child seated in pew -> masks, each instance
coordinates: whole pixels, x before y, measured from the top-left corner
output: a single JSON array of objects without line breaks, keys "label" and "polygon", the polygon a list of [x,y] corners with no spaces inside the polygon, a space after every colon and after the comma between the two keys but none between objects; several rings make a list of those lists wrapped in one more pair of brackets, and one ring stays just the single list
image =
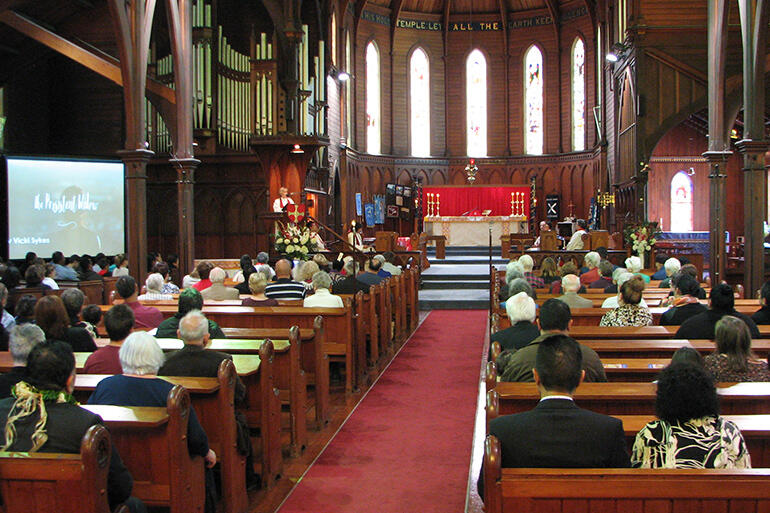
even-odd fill
[{"label": "child seated in pew", "polygon": [[737,426],[731,422],[723,419],[718,415],[719,403],[714,382],[706,370],[690,363],[673,363],[661,371],[658,380],[656,402],[656,414],[660,420],[650,422],[637,434],[631,456],[632,466],[646,468],[751,468],[750,456],[744,440]]},{"label": "child seated in pew", "polygon": [[[98,404],[126,406],[166,407],[168,395],[174,385],[157,377],[158,371],[165,361],[164,353],[153,336],[141,331],[130,334],[119,348],[119,358],[123,374],[110,376],[99,382],[94,392],[88,400],[88,404]],[[208,439],[196,416],[195,410],[191,408],[188,423],[187,443],[190,455],[204,457],[207,469],[206,474],[206,499],[205,512],[212,513],[216,512],[216,488],[211,468],[216,464],[217,458],[213,450],[209,449]],[[202,483],[192,483],[198,486]]]},{"label": "child seated in pew", "polygon": [[97,327],[102,318],[102,312],[99,305],[88,305],[82,310],[81,316],[86,328],[94,339],[99,338]]}]

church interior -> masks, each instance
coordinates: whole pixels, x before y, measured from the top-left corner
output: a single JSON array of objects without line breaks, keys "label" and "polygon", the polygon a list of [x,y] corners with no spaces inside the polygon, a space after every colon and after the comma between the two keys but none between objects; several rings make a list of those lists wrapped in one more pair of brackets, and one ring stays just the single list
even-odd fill
[{"label": "church interior", "polygon": [[[204,261],[225,270],[229,287],[247,260],[264,251],[272,268],[284,257],[302,264],[317,254],[327,266],[352,260],[369,269],[373,252],[404,271],[366,290],[341,293],[343,308],[303,308],[300,302],[262,308],[206,299],[201,310],[232,340],[217,347],[236,358],[229,380],[239,375],[249,391],[247,406],[234,406],[222,373],[217,384],[189,383],[191,403],[221,458],[218,468],[218,512],[503,511],[767,511],[770,470],[762,468],[770,433],[770,389],[758,382],[719,392],[722,412],[743,430],[756,473],[667,470],[642,474],[644,485],[634,484],[634,469],[508,473],[497,440],[485,439],[493,418],[534,408],[539,387],[505,381],[494,334],[516,326],[508,300],[511,267],[519,264],[536,308],[567,291],[567,265],[605,277],[614,290],[580,290],[592,304],[572,307],[570,336],[602,357],[607,383],[583,383],[575,396],[579,406],[622,417],[628,439],[656,414],[654,379],[681,346],[714,353],[714,337],[681,337],[660,321],[680,295],[667,262],[692,265],[705,310],[710,294],[726,283],[734,295],[734,311],[749,317],[770,304],[766,255],[770,242],[767,149],[770,4],[762,0],[0,0],[0,255],[4,276],[31,252],[47,261],[53,253],[119,256],[140,288],[156,267],[152,255],[174,257],[171,279],[178,285]],[[145,435],[152,450],[173,451],[128,421],[104,419],[134,479],[133,494],[153,510],[202,511],[201,460],[175,455],[165,478],[156,477],[155,461],[130,462]],[[651,325],[604,327],[605,299],[623,295],[624,286],[589,256],[598,252],[603,261],[643,277]],[[116,301],[114,276],[60,284],[80,290],[106,313]],[[235,452],[235,424],[213,428],[223,408],[244,414],[255,455],[246,461]],[[49,509],[26,501],[5,511],[74,511],[89,491],[80,488]],[[749,351],[767,367],[770,329],[758,322]],[[4,279],[12,306],[25,294],[46,297],[23,279]],[[296,224],[321,243],[309,252],[292,247],[288,230]],[[0,452],[0,496],[25,493],[6,468]],[[247,489],[239,480],[252,463],[262,486]],[[174,300],[148,300],[168,318],[178,312]],[[548,270],[553,261],[557,291],[542,280]],[[79,368],[74,397],[88,396]],[[107,511],[103,492],[93,511]],[[168,430],[174,425],[169,395]]]}]

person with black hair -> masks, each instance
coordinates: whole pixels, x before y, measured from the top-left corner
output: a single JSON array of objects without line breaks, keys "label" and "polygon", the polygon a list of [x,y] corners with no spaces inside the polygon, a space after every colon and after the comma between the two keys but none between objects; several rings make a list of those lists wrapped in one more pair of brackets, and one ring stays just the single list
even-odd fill
[{"label": "person with black hair", "polygon": [[83,352],[91,352],[96,351],[97,347],[88,331],[84,327],[72,326],[63,302],[59,296],[50,295],[41,297],[37,302],[34,309],[35,317],[35,323],[45,332],[47,342],[56,340],[66,342],[74,351]]},{"label": "person with black hair", "polygon": [[[533,410],[496,418],[489,423],[489,434],[499,438],[501,449],[501,467],[508,468],[624,468],[630,466],[622,421],[611,417],[579,408],[573,399],[574,392],[582,382],[585,375],[581,346],[572,338],[564,334],[548,335],[537,346],[533,375],[541,399]],[[479,493],[483,496],[483,468],[479,484]]]},{"label": "person with black hair", "polygon": [[76,271],[67,265],[65,257],[61,251],[55,251],[52,255],[52,262],[56,271],[55,278],[57,280],[69,280],[76,281],[79,279]]},{"label": "person with black hair", "polygon": [[766,281],[762,287],[760,292],[761,302],[761,308],[751,316],[752,320],[758,325],[766,325],[770,324],[770,281]]},{"label": "person with black hair", "polygon": [[133,277],[129,276],[122,276],[116,281],[115,285],[117,294],[134,313],[135,323],[135,328],[142,328],[153,329],[160,325],[164,319],[163,314],[156,308],[142,305],[137,299],[138,295],[136,283]]},{"label": "person with black hair", "polygon": [[[537,321],[541,335],[514,353],[506,365],[500,381],[517,382],[534,382],[534,375],[532,371],[535,365],[539,344],[551,335],[568,335],[569,328],[572,324],[570,307],[561,300],[553,298],[544,302],[539,311],[539,317]],[[578,344],[582,355],[581,362],[585,371],[585,380],[591,382],[606,382],[607,378],[601,361],[597,353],[592,349],[582,344]]]},{"label": "person with black hair", "polygon": [[664,265],[668,257],[665,253],[656,253],[654,265],[656,270],[651,277],[651,280],[665,280],[667,276],[666,271]]},{"label": "person with black hair", "polygon": [[[4,426],[2,451],[10,451],[79,454],[83,437],[91,426],[103,423],[101,417],[80,407],[72,395],[75,381],[75,359],[71,347],[64,342],[55,341],[36,344],[30,352],[27,361],[27,376],[13,387],[14,396],[0,401],[0,425]],[[117,450],[113,444],[107,483],[107,494],[111,511],[124,502],[133,513],[147,511],[141,501],[130,496],[133,485],[133,478],[123,463]]]},{"label": "person with black hair", "polygon": [[752,338],[760,338],[759,330],[753,320],[745,314],[736,311],[734,307],[734,294],[732,289],[729,285],[722,283],[712,288],[710,296],[710,308],[706,311],[691,317],[684,321],[674,337],[680,339],[715,339],[715,325],[724,315],[731,315],[744,321],[749,328]]},{"label": "person with black hair", "polygon": [[670,364],[681,363],[687,363],[701,367],[705,365],[704,359],[701,355],[699,351],[691,347],[682,346],[675,351],[671,359]]},{"label": "person with black hair", "polygon": [[240,259],[240,271],[237,272],[233,278],[233,280],[237,284],[233,287],[238,290],[240,295],[247,295],[251,294],[249,287],[249,278],[252,273],[256,272],[256,268],[253,264],[252,258],[248,254],[244,254]]},{"label": "person with black hair", "polygon": [[671,280],[674,287],[675,291],[672,307],[661,315],[660,325],[680,325],[689,318],[707,311],[708,309],[705,305],[701,304],[696,296],[700,287],[696,280],[687,273],[679,271],[672,276]]},{"label": "person with black hair", "polygon": [[35,322],[34,313],[34,309],[38,299],[34,296],[29,294],[25,294],[16,302],[15,309],[15,322],[16,326]]},{"label": "person with black hair", "polygon": [[78,259],[79,265],[79,277],[81,281],[103,280],[103,276],[93,270],[91,258],[87,256],[83,256]]},{"label": "person with black hair", "polygon": [[104,316],[104,325],[110,340],[109,344],[100,348],[89,356],[86,361],[83,370],[84,374],[119,374],[123,373],[119,357],[119,351],[124,341],[130,334],[134,326],[134,316],[132,310],[124,304],[118,304],[110,308]]},{"label": "person with black hair", "polygon": [[634,467],[649,468],[751,468],[750,456],[744,440],[737,426],[719,416],[719,403],[714,382],[705,369],[688,363],[673,363],[661,371],[657,384],[656,403],[656,414],[659,419],[649,423],[637,434],[632,450],[631,460]]},{"label": "person with black hair", "polygon": [[[163,321],[158,327],[156,333],[156,338],[176,338],[180,320],[189,312],[193,310],[202,310],[204,301],[200,292],[191,287],[181,290],[178,301],[178,312],[173,316]],[[222,339],[226,338],[218,324],[211,320],[208,320],[209,326],[209,335],[211,339]]]}]

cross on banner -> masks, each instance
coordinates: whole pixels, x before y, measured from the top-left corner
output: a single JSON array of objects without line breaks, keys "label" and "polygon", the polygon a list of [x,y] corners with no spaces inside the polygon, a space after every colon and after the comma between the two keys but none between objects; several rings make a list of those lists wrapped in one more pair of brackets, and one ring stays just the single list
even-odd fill
[{"label": "cross on banner", "polygon": [[289,204],[286,208],[287,214],[290,222],[296,224],[303,220],[305,216],[306,208],[305,204],[296,205],[298,204]]}]

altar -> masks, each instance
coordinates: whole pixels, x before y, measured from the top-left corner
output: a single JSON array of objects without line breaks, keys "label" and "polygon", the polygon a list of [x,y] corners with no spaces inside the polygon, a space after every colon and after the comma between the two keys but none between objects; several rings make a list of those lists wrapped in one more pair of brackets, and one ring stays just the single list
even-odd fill
[{"label": "altar", "polygon": [[530,190],[528,186],[494,185],[450,186],[425,186],[422,191],[423,211],[426,215],[423,223],[425,232],[430,236],[445,236],[447,246],[488,246],[490,227],[492,231],[492,245],[498,245],[501,235],[516,233],[528,233],[528,220],[530,213]]},{"label": "altar", "polygon": [[528,233],[528,225],[526,217],[522,216],[436,216],[424,218],[424,230],[429,235],[442,235],[446,237],[446,245],[451,246],[489,246],[489,229],[492,228],[492,245],[498,244],[501,235],[513,233]]}]

